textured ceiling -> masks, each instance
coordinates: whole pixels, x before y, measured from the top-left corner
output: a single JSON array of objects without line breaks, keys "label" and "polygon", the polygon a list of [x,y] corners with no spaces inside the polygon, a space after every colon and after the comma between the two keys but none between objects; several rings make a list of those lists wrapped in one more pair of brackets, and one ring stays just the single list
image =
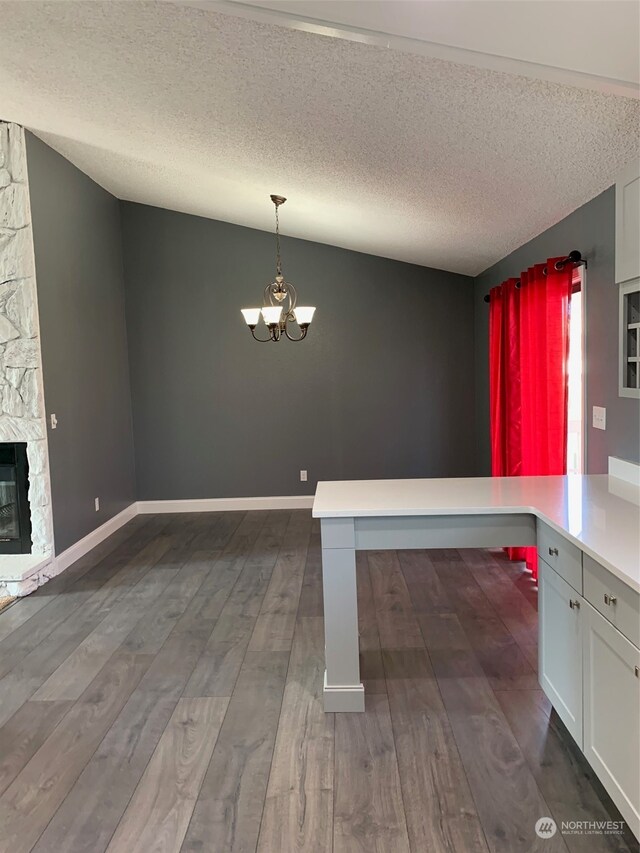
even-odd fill
[{"label": "textured ceiling", "polygon": [[609,186],[620,169],[638,155],[638,101],[301,32],[172,3],[120,2],[35,2],[0,2],[0,117],[26,125],[118,197],[266,229],[272,228],[273,209],[268,194],[275,191],[290,198],[280,217],[284,233],[421,264],[475,275]]}]

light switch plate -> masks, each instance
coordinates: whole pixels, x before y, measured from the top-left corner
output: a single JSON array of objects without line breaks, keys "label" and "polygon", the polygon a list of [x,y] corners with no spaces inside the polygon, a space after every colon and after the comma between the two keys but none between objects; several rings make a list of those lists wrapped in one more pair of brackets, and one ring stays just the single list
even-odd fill
[{"label": "light switch plate", "polygon": [[597,406],[593,406],[593,419],[592,424],[594,428],[602,430],[606,430],[606,408]]}]

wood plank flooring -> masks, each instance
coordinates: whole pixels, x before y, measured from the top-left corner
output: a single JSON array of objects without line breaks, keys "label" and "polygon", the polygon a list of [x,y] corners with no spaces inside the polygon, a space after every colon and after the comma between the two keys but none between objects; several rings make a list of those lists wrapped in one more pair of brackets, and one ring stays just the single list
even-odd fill
[{"label": "wood plank flooring", "polygon": [[247,853],[530,853],[629,853],[639,848],[631,836],[561,835],[541,841],[533,832],[537,818],[548,815],[559,821],[620,819],[536,683],[537,620],[535,588],[520,564],[510,564],[499,551],[370,552],[357,554],[362,673],[367,693],[365,714],[323,714],[321,695],[323,660],[322,586],[319,525],[306,510],[140,516],[46,586],[0,613],[0,853]]}]

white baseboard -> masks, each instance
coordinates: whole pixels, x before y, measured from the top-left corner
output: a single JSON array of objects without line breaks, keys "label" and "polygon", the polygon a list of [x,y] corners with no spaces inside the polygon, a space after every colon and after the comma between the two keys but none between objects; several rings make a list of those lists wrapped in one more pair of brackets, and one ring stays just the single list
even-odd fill
[{"label": "white baseboard", "polygon": [[98,545],[135,517],[138,513],[137,506],[135,502],[97,528],[60,554],[55,557],[57,574],[63,571]]},{"label": "white baseboard", "polygon": [[619,480],[622,480],[635,486],[640,487],[640,464],[631,462],[610,456],[608,458],[608,472],[609,476]]},{"label": "white baseboard", "polygon": [[137,512],[141,514],[158,513],[183,513],[225,511],[290,509],[310,509],[313,505],[314,495],[307,495],[303,496],[282,496],[202,499],[138,501],[137,506]]}]

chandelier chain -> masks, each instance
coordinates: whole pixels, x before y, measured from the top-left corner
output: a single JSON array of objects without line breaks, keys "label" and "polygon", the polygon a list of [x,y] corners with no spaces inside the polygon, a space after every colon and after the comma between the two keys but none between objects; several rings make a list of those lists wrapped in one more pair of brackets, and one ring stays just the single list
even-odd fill
[{"label": "chandelier chain", "polygon": [[276,203],[275,207],[276,229],[276,271],[277,275],[282,275],[282,269],[280,247],[279,220],[278,206]]}]

